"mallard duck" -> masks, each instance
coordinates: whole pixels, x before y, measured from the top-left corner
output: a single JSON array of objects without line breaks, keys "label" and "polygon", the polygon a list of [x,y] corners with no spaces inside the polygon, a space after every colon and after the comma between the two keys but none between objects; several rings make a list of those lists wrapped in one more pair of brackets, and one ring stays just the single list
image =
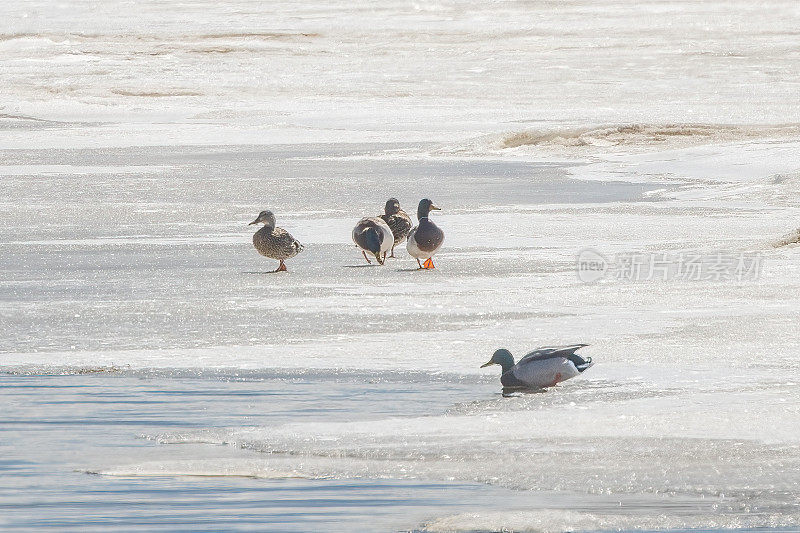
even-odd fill
[{"label": "mallard duck", "polygon": [[413,224],[407,213],[401,209],[399,201],[395,198],[390,198],[385,205],[385,213],[379,217],[385,221],[390,228],[394,237],[393,243],[389,257],[395,257],[394,252],[395,246],[406,239]]},{"label": "mallard duck", "polygon": [[[418,206],[417,216],[419,221],[418,225],[410,230],[408,235],[407,248],[409,254],[416,258],[420,269],[431,269],[435,268],[431,257],[437,252],[442,245],[444,240],[444,233],[436,224],[429,220],[429,213],[433,210],[441,210],[428,199],[422,199]],[[425,259],[424,263],[420,263],[420,259]]]},{"label": "mallard duck", "polygon": [[535,389],[549,387],[578,375],[593,365],[591,358],[585,359],[575,353],[579,349],[589,345],[583,344],[565,346],[551,347],[541,347],[523,357],[516,365],[512,355],[507,349],[498,349],[493,355],[489,362],[485,363],[481,368],[496,364],[502,367],[501,383],[504,387],[515,388],[528,388]]},{"label": "mallard duck", "polygon": [[279,260],[280,264],[274,272],[287,271],[284,260],[295,256],[303,250],[304,246],[285,230],[276,226],[276,222],[274,214],[268,210],[264,210],[258,216],[250,225],[261,223],[265,225],[253,234],[253,245],[260,254],[266,257]]},{"label": "mallard duck", "polygon": [[357,223],[352,232],[352,238],[356,246],[360,248],[367,262],[371,264],[371,260],[367,257],[366,252],[370,252],[376,259],[380,265],[383,265],[388,251],[392,247],[393,241],[393,235],[390,228],[381,218],[373,217],[364,217]]}]

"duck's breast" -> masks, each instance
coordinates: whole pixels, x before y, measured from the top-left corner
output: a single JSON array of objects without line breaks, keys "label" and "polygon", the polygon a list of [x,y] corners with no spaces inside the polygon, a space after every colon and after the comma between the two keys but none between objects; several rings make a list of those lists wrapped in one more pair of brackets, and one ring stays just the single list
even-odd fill
[{"label": "duck's breast", "polygon": [[522,364],[516,365],[512,370],[514,377],[534,388],[540,388],[553,386],[558,383],[576,376],[580,373],[572,362],[565,358],[556,357],[546,359],[530,360]]},{"label": "duck's breast", "polygon": [[432,255],[442,246],[444,238],[444,232],[434,223],[428,219],[422,219],[419,224],[415,233],[414,239],[418,248],[422,251]]},{"label": "duck's breast", "polygon": [[444,236],[443,231],[427,219],[423,219],[418,226],[414,227],[408,235],[407,248],[409,254],[416,258],[425,259],[432,257],[443,244]]}]

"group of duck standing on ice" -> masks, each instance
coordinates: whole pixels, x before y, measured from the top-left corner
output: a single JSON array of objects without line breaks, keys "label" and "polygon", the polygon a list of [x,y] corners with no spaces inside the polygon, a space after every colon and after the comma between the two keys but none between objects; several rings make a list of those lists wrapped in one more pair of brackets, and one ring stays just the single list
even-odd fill
[{"label": "group of duck standing on ice", "polygon": [[[402,208],[397,198],[390,198],[385,205],[385,211],[383,215],[362,218],[352,230],[352,239],[367,261],[371,263],[367,253],[375,257],[379,264],[383,265],[389,253],[389,257],[394,257],[394,247],[406,240],[408,253],[417,260],[420,269],[435,269],[432,257],[441,247],[444,241],[444,232],[428,218],[431,211],[440,209],[429,199],[422,199],[419,204],[417,213],[418,225],[413,227],[412,220]],[[274,272],[287,271],[285,260],[294,257],[304,249],[303,245],[284,229],[276,226],[275,216],[270,210],[264,210],[251,224],[265,224],[253,235],[253,244],[257,251],[266,257],[279,260],[280,264]]]},{"label": "group of duck standing on ice", "polygon": [[[402,209],[397,198],[391,198],[386,202],[384,215],[361,218],[352,231],[352,238],[368,263],[371,263],[368,253],[382,266],[387,257],[394,257],[394,247],[406,240],[408,253],[417,260],[420,269],[434,269],[432,257],[441,247],[444,241],[444,233],[429,217],[431,211],[439,210],[430,199],[422,199],[419,203],[417,212],[418,226],[413,226],[411,218]],[[593,365],[591,358],[583,358],[575,352],[587,344],[539,348],[526,355],[517,364],[509,350],[499,349],[483,367],[496,364],[502,367],[501,382],[505,389],[540,389],[552,386],[578,375]],[[279,265],[275,272],[286,271],[285,260],[294,257],[304,249],[303,245],[284,229],[276,226],[275,215],[266,209],[251,224],[265,224],[253,236],[253,243],[258,252],[266,257],[279,260]]]}]

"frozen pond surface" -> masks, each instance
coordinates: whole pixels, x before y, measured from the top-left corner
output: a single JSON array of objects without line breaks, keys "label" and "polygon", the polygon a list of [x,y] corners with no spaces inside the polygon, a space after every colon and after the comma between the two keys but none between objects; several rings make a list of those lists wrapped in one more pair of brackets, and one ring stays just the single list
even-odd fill
[{"label": "frozen pond surface", "polygon": [[[596,529],[613,522],[634,524],[658,510],[679,517],[716,512],[729,506],[724,497],[702,498],[695,495],[589,495],[576,491],[516,491],[479,483],[383,477],[352,478],[274,470],[260,454],[234,447],[185,444],[179,446],[159,445],[157,436],[240,427],[277,427],[300,419],[308,424],[347,421],[366,423],[389,416],[432,416],[479,401],[496,402],[497,387],[482,380],[441,377],[433,380],[417,375],[388,375],[383,378],[322,373],[309,377],[281,378],[267,372],[209,373],[203,376],[174,373],[143,372],[130,375],[100,374],[56,376],[0,374],[0,399],[6,407],[0,426],[3,475],[0,484],[3,531],[106,531],[110,529],[130,531],[312,531],[394,531],[421,528],[443,514],[471,514],[476,511],[533,514],[544,530],[555,530],[571,524]],[[410,469],[419,458],[408,458]],[[469,517],[460,519],[470,528]]]},{"label": "frozen pond surface", "polygon": [[[408,192],[422,190],[444,207],[443,220],[463,221],[464,233],[448,233],[453,265],[462,277],[500,278],[520,269],[520,243],[534,250],[540,229],[512,228],[513,241],[499,234],[512,205],[577,203],[633,200],[659,185],[573,181],[567,177],[563,164],[405,159],[388,162],[375,155],[392,154],[402,146],[332,146],[221,148],[147,148],[100,150],[4,152],[4,161],[29,173],[1,178],[0,190],[7,199],[0,248],[0,264],[4,272],[0,295],[7,301],[4,319],[8,333],[0,341],[0,351],[30,352],[82,350],[180,348],[291,342],[362,332],[365,326],[354,318],[368,314],[372,333],[454,327],[497,309],[452,309],[431,321],[429,311],[441,308],[445,301],[432,301],[426,310],[385,297],[395,290],[413,295],[416,264],[401,245],[387,269],[369,268],[349,240],[350,231],[360,216],[382,212],[384,199],[396,195],[413,216],[419,199]],[[276,265],[256,254],[249,242],[255,227],[247,224],[264,208],[274,209],[280,223],[308,247],[303,254],[289,262],[290,276],[267,275]],[[479,235],[470,236],[470,225],[496,221]],[[552,263],[533,267],[540,272],[565,267]],[[496,254],[494,247],[511,246],[507,254]],[[493,266],[476,259],[496,255]],[[566,266],[574,258],[552,258]],[[372,153],[373,159],[352,158]],[[134,165],[145,160],[153,165]]]},{"label": "frozen pond surface", "polygon": [[[567,2],[309,2],[193,1],[88,2],[35,0],[0,4],[3,97],[0,107],[0,366],[3,461],[0,527],[154,529],[232,528],[326,530],[425,528],[430,531],[795,530],[800,526],[800,302],[800,107],[797,96],[799,10],[794,0],[689,2],[581,0]],[[348,235],[359,217],[377,214],[392,195],[411,213],[424,195],[444,209],[433,216],[447,235],[433,272],[419,272],[403,250],[385,268],[364,266]],[[500,397],[496,369],[478,368],[501,345],[518,356],[539,345],[576,343],[597,363],[588,372],[544,394]],[[606,274],[594,284],[578,279],[575,258],[587,249],[607,262],[636,256],[668,263],[696,254],[719,267],[744,256],[759,258],[759,268],[751,279],[659,278],[647,268],[637,282]],[[250,221],[265,207],[308,248],[280,276],[252,247]]]},{"label": "frozen pond surface", "polygon": [[[660,156],[634,164],[635,180],[597,181],[598,165],[618,165],[613,159],[590,164],[438,156],[430,145],[307,145],[300,147],[202,147],[8,151],[4,170],[3,319],[4,385],[10,478],[5,486],[10,525],[63,528],[115,522],[122,528],[201,527],[307,530],[425,528],[429,531],[519,529],[546,531],[576,530],[786,527],[797,523],[798,403],[794,346],[781,338],[796,319],[793,248],[771,248],[766,235],[781,232],[774,216],[795,186],[794,178],[751,183],[726,180],[699,193],[688,179],[640,172],[663,164]],[[587,243],[606,254],[636,250],[754,250],[766,254],[764,279],[738,283],[703,281],[581,283],[575,272],[575,256]],[[448,235],[435,272],[418,272],[403,250],[384,267],[367,266],[348,240],[350,226],[364,213],[377,213],[385,197],[396,195],[411,212],[416,199],[405,192],[422,188],[445,209],[436,218]],[[546,393],[501,398],[495,370],[478,369],[496,347],[507,346],[517,354],[540,344],[582,342],[598,363],[589,372]],[[275,266],[252,250],[247,223],[263,207],[275,207],[280,222],[308,246],[283,275],[266,272]],[[705,170],[711,153],[689,150],[680,157]],[[767,143],[748,157],[767,159],[786,147]],[[707,194],[726,195],[707,208]],[[717,350],[708,350],[708,335],[714,336]],[[757,227],[764,238],[740,231]],[[758,198],[741,208],[742,196]]]},{"label": "frozen pond surface", "polygon": [[[456,390],[447,382],[362,384],[352,381],[316,379],[271,379],[262,375],[199,377],[89,375],[77,376],[0,376],[0,398],[6,407],[0,424],[3,434],[0,526],[3,530],[102,531],[114,530],[143,531],[251,530],[256,531],[387,531],[410,528],[447,508],[463,512],[491,501],[500,508],[515,500],[522,504],[533,496],[476,484],[419,481],[323,479],[255,479],[247,477],[175,477],[167,474],[144,477],[87,475],[86,471],[97,471],[143,461],[189,459],[219,465],[232,460],[255,462],[255,455],[224,447],[184,446],[167,449],[142,436],[230,425],[281,424],[293,419],[318,420],[371,418],[397,412],[433,412],[450,402],[470,398],[476,387],[490,393],[487,384],[461,384]],[[188,473],[203,476],[202,471]]]}]

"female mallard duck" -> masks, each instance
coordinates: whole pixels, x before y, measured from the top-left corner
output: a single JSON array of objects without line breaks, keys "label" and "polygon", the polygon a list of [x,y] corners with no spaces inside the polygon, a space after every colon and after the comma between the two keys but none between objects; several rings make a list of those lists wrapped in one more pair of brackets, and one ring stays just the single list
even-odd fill
[{"label": "female mallard duck", "polygon": [[565,346],[539,348],[523,357],[516,365],[512,355],[507,349],[500,349],[495,352],[489,362],[485,363],[481,368],[496,364],[502,367],[501,383],[504,387],[523,388],[531,388],[535,389],[549,387],[578,375],[593,365],[591,358],[585,359],[575,353],[579,349],[589,345],[583,344]]},{"label": "female mallard duck", "polygon": [[352,232],[352,238],[354,242],[361,250],[367,262],[371,264],[370,260],[365,253],[369,252],[374,255],[380,265],[383,265],[388,251],[392,247],[393,241],[393,235],[391,230],[387,224],[382,219],[375,217],[365,217],[360,220],[354,228]]},{"label": "female mallard duck", "polygon": [[[428,199],[422,199],[418,206],[417,216],[419,221],[418,225],[410,230],[408,235],[407,248],[409,254],[416,258],[420,269],[431,269],[435,268],[432,257],[442,245],[444,240],[444,233],[436,224],[429,220],[429,213],[433,210],[441,210]],[[424,263],[420,263],[420,259],[425,259]]]},{"label": "female mallard duck", "polygon": [[399,201],[395,198],[390,198],[385,205],[385,213],[379,217],[387,223],[391,230],[394,237],[393,243],[389,257],[394,257],[394,247],[406,239],[413,224],[407,213],[401,209]]},{"label": "female mallard duck", "polygon": [[287,271],[284,260],[295,256],[303,250],[304,246],[293,237],[284,229],[276,226],[276,222],[274,214],[268,210],[264,210],[258,216],[250,225],[264,223],[264,226],[257,231],[253,236],[253,244],[257,251],[262,255],[269,258],[276,259],[280,261],[279,267],[273,272]]}]

